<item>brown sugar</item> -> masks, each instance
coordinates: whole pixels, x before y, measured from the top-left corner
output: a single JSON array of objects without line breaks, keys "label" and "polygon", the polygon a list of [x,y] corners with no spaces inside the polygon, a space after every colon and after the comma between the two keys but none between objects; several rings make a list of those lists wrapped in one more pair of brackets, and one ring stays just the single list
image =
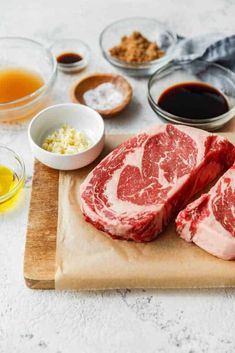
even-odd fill
[{"label": "brown sugar", "polygon": [[156,42],[151,42],[140,33],[135,31],[129,36],[123,36],[119,45],[115,46],[110,49],[110,54],[114,57],[122,61],[129,63],[143,63],[151,61],[157,59],[161,57],[165,54],[163,50],[160,49]]}]

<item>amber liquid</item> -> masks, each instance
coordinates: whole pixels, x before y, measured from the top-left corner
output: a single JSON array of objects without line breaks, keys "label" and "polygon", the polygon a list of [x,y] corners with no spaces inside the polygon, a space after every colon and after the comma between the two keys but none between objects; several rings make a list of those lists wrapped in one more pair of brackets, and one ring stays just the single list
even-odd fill
[{"label": "amber liquid", "polygon": [[27,96],[31,94],[37,90],[44,85],[44,81],[40,75],[30,70],[22,68],[7,68],[3,69],[0,69],[0,103],[7,103]]}]

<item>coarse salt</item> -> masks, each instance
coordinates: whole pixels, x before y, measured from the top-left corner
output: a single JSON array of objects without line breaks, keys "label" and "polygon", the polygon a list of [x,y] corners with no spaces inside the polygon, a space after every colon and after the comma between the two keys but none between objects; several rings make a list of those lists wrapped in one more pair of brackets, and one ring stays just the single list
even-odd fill
[{"label": "coarse salt", "polygon": [[123,100],[123,95],[121,91],[116,88],[114,84],[110,83],[103,83],[98,86],[94,89],[88,91],[84,93],[84,98],[86,105],[87,105],[94,109],[103,111],[111,109],[113,109],[119,105]]}]

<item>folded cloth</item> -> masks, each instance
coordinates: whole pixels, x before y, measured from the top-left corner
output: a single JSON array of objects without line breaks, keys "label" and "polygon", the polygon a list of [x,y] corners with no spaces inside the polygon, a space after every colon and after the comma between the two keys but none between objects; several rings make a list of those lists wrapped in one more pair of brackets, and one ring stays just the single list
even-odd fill
[{"label": "folded cloth", "polygon": [[229,35],[222,33],[210,33],[201,35],[188,39],[178,36],[179,41],[174,54],[174,61],[188,61],[198,59],[204,60],[217,63],[234,71],[235,71],[235,35]]}]

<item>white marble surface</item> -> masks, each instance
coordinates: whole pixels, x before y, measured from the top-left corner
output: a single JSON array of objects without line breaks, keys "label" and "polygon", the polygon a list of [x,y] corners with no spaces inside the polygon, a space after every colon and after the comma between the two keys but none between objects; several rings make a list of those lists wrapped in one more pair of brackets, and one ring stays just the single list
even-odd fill
[{"label": "white marble surface", "polygon": [[[122,353],[164,353],[235,352],[235,291],[230,289],[210,290],[142,290],[80,293],[45,291],[31,291],[24,286],[22,267],[26,225],[31,183],[32,161],[26,134],[27,124],[8,126],[0,126],[0,142],[18,151],[23,157],[26,163],[28,179],[22,201],[14,212],[0,215],[0,353],[40,353],[71,353],[75,352],[90,353],[99,352]],[[92,61],[87,71],[114,71],[101,56],[98,44],[98,35],[105,25],[112,21],[123,17],[139,15],[154,16],[166,22],[177,32],[184,35],[191,35],[204,32],[223,30],[235,33],[235,2],[231,0],[199,0],[195,1],[183,0],[97,0],[36,0],[0,0],[0,35],[19,35],[35,38],[48,44],[59,38],[66,37],[75,37],[82,38],[92,47]],[[146,96],[146,81],[131,79],[134,89],[134,102],[124,115],[106,123],[107,130],[114,132],[135,132],[158,121],[148,106]],[[54,92],[56,102],[68,102],[68,88],[78,76],[64,76],[60,74]]]}]

